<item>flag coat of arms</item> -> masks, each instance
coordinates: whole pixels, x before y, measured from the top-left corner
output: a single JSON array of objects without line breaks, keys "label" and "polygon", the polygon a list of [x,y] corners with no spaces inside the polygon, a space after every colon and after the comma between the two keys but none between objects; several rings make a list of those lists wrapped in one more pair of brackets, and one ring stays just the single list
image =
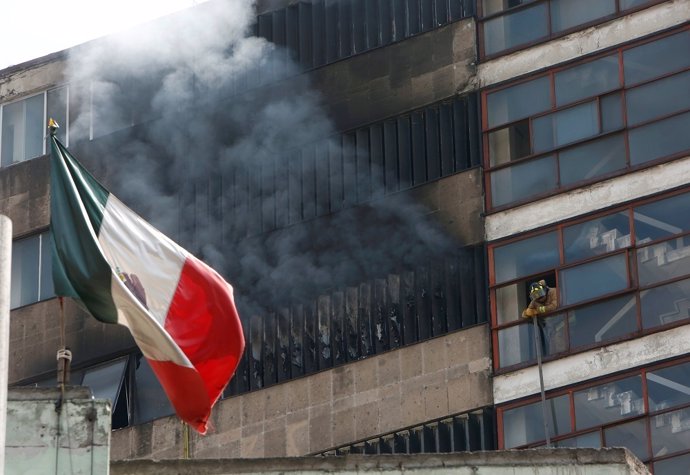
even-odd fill
[{"label": "flag coat of arms", "polygon": [[51,134],[51,233],[53,241],[53,276],[56,294],[80,300],[89,312],[100,321],[125,325],[151,366],[179,417],[202,434],[206,432],[212,407],[233,375],[244,349],[244,338],[240,320],[235,306],[232,287],[215,271],[175,243],[127,207],[107,190],[75,159],[55,136]]}]

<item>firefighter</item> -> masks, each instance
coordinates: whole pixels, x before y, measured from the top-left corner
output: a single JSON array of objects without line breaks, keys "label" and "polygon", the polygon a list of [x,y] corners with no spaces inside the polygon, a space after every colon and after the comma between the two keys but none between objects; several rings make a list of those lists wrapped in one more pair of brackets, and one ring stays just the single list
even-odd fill
[{"label": "firefighter", "polygon": [[555,310],[558,306],[558,296],[557,289],[548,287],[545,280],[541,280],[537,282],[533,282],[530,286],[530,299],[531,301],[527,307],[522,313],[522,318],[531,318]]}]

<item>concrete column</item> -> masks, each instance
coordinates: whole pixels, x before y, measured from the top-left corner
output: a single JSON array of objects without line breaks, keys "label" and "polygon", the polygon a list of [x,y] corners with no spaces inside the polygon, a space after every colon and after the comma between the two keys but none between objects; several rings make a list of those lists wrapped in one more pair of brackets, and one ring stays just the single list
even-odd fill
[{"label": "concrete column", "polygon": [[4,474],[5,460],[7,398],[9,346],[10,320],[10,287],[11,265],[12,223],[8,217],[0,214],[0,475]]}]

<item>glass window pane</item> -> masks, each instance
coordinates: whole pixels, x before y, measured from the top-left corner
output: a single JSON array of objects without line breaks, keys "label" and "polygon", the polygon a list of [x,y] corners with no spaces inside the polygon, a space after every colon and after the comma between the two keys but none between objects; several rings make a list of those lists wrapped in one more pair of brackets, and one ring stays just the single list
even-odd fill
[{"label": "glass window pane", "polygon": [[638,244],[662,238],[690,230],[690,193],[685,193],[644,205],[638,206],[634,208],[634,224],[636,240]]},{"label": "glass window pane", "polygon": [[550,232],[495,248],[493,252],[496,284],[555,267],[559,260],[557,232]]},{"label": "glass window pane", "polygon": [[690,402],[690,363],[684,363],[654,371],[648,372],[646,376],[648,388],[649,406],[649,411],[658,411],[677,406],[686,404]]},{"label": "glass window pane", "polygon": [[621,92],[610,94],[605,96],[600,99],[600,103],[602,126],[602,132],[607,132],[623,128],[623,117]]},{"label": "glass window pane", "polygon": [[124,374],[127,361],[127,357],[109,363],[85,370],[81,386],[89,386],[95,399],[106,399],[110,400],[112,407],[117,400],[123,379]]},{"label": "glass window pane", "polygon": [[530,155],[531,151],[529,131],[529,120],[524,120],[505,128],[497,130],[489,134],[489,153],[491,166],[495,166]]},{"label": "glass window pane", "polygon": [[601,443],[600,434],[597,430],[597,432],[593,432],[558,441],[555,444],[556,447],[585,448],[601,448]]},{"label": "glass window pane", "polygon": [[551,0],[551,19],[553,32],[562,31],[587,22],[615,13],[616,9],[616,4],[615,0],[578,0],[576,3],[571,0]]},{"label": "glass window pane", "polygon": [[569,318],[569,332],[571,348],[580,347],[613,339],[633,332],[637,330],[636,300],[634,295],[630,295],[591,305],[568,312]]},{"label": "glass window pane", "polygon": [[548,5],[545,1],[534,6],[503,15],[485,22],[483,26],[483,35],[485,54],[490,55],[511,48],[526,44],[548,36]]},{"label": "glass window pane", "polygon": [[[690,146],[690,134],[688,134],[688,124],[690,120],[690,113],[685,113],[650,124],[630,130],[629,132],[630,160],[632,165],[636,165],[689,150]],[[663,136],[663,140],[658,139]]]},{"label": "glass window pane", "polygon": [[549,78],[545,76],[540,78],[523,83],[492,93],[487,96],[488,120],[488,125],[491,128],[547,110],[551,106],[549,90],[550,89]]},{"label": "glass window pane", "polygon": [[494,207],[525,199],[529,197],[536,196],[557,189],[557,164],[554,156],[550,155],[489,173],[491,180],[491,200]]},{"label": "glass window pane", "polygon": [[27,99],[3,106],[2,111],[2,131],[1,165],[5,166],[42,155],[43,151],[43,113],[44,95],[40,94]]},{"label": "glass window pane", "polygon": [[559,164],[560,180],[562,185],[567,185],[581,181],[588,180],[622,169],[626,166],[626,158],[625,143],[623,134],[618,134],[594,141],[568,149],[559,153]]},{"label": "glass window pane", "polygon": [[624,289],[628,287],[628,279],[625,253],[610,257],[564,270],[560,272],[561,300],[565,306]]},{"label": "glass window pane", "polygon": [[544,151],[599,134],[599,123],[597,103],[593,101],[538,118],[533,121],[533,147],[535,153]]},{"label": "glass window pane", "polygon": [[687,475],[687,469],[690,465],[690,454],[686,454],[681,456],[663,460],[663,461],[654,462],[654,475]]},{"label": "glass window pane", "polygon": [[624,10],[644,5],[649,3],[654,0],[619,0],[621,9]]},{"label": "glass window pane", "polygon": [[495,289],[495,297],[497,312],[497,322],[499,325],[520,319],[522,310],[528,305],[528,289],[529,285],[532,280],[524,281]]},{"label": "glass window pane", "polygon": [[482,15],[486,16],[503,11],[516,6],[529,3],[536,0],[513,0],[506,2],[503,0],[482,0]]},{"label": "glass window pane", "polygon": [[167,415],[171,415],[174,411],[164,391],[146,359],[142,356],[136,356],[135,378],[134,399],[133,409],[134,408],[133,420],[134,424],[140,424]]},{"label": "glass window pane", "polygon": [[[510,448],[519,446],[545,439],[542,401],[505,411],[503,415],[504,437],[504,448]],[[547,399],[546,403],[547,415],[549,419],[549,428],[552,437],[561,434],[571,432],[569,396],[565,395],[554,398]]]},{"label": "glass window pane", "polygon": [[642,414],[644,410],[644,405],[642,399],[642,389],[641,376],[635,376],[574,392],[574,398],[576,430],[580,430],[609,423],[617,420]]},{"label": "glass window pane", "polygon": [[652,449],[654,456],[659,456],[666,455],[690,449],[690,409],[686,408],[668,413],[661,414],[650,418],[650,422],[652,443]]},{"label": "glass window pane", "polygon": [[649,454],[646,424],[646,419],[639,420],[620,425],[609,428],[604,431],[605,446],[610,447],[624,447],[629,450],[641,460],[644,461],[649,458]]},{"label": "glass window pane", "polygon": [[566,227],[563,232],[564,242],[564,254],[566,262],[571,262],[607,253],[630,246],[630,238],[629,213],[625,211],[597,218],[578,224]]},{"label": "glass window pane", "polygon": [[631,89],[626,92],[626,105],[628,125],[632,126],[668,114],[690,108],[690,71],[679,74]]},{"label": "glass window pane", "polygon": [[[560,72],[555,75],[556,106],[561,106],[565,104],[589,97],[596,96],[619,87],[618,72],[618,55],[611,55]],[[582,8],[581,3],[571,3],[576,8]]]},{"label": "glass window pane", "polygon": [[637,251],[639,281],[641,286],[650,284],[689,274],[690,274],[690,236],[685,236],[642,248]]},{"label": "glass window pane", "polygon": [[640,294],[642,321],[643,328],[651,328],[690,318],[690,279],[689,279],[642,291]]},{"label": "glass window pane", "polygon": [[10,306],[12,309],[38,301],[39,293],[38,294],[39,274],[39,236],[37,235],[24,239],[14,241],[12,245],[11,280],[11,291]]},{"label": "glass window pane", "polygon": [[506,367],[536,359],[533,334],[534,336],[532,325],[528,323],[519,325],[500,330],[498,333],[500,367]]},{"label": "glass window pane", "polygon": [[625,84],[629,85],[664,75],[669,72],[680,70],[690,66],[690,55],[686,54],[690,47],[690,31],[683,32],[623,51],[624,73]]}]

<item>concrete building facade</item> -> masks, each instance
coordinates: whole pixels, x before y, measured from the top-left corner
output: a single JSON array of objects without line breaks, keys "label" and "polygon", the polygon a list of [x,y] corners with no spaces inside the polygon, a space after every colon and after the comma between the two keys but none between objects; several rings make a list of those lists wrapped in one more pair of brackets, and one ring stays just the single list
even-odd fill
[{"label": "concrete building facade", "polygon": [[[166,233],[219,269],[235,286],[248,347],[236,375],[215,410],[211,434],[202,437],[189,433],[173,415],[147,364],[124,328],[102,325],[68,301],[66,337],[74,355],[74,383],[90,384],[113,401],[112,459],[274,457],[314,454],[447,452],[539,447],[546,444],[531,322],[520,318],[531,282],[542,279],[558,290],[558,310],[539,317],[551,440],[558,446],[597,447],[625,445],[657,475],[690,466],[690,442],[684,439],[689,380],[687,235],[689,126],[690,4],[681,0],[532,1],[476,0],[265,0],[248,9],[247,2],[215,1],[159,22],[163,28],[140,44],[152,46],[143,56],[129,44],[105,39],[0,71],[0,211],[14,220],[10,385],[53,384],[59,312],[50,281],[49,216],[49,163],[44,144],[46,120],[54,116],[62,125],[59,136],[105,185]],[[168,31],[189,31],[185,43]],[[180,47],[162,48],[172,38]]]}]

